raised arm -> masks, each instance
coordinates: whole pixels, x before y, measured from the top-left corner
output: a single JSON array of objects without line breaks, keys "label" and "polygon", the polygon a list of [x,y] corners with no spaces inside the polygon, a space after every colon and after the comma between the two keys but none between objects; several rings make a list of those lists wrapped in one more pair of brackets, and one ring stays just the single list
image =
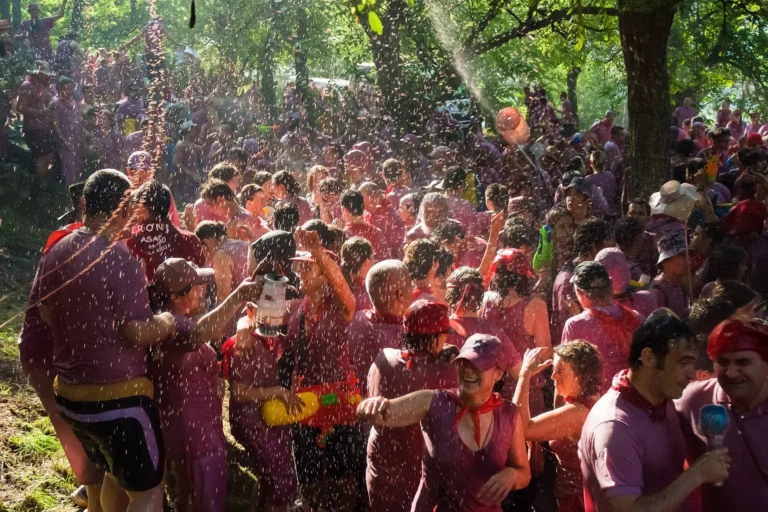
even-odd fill
[{"label": "raised arm", "polygon": [[547,307],[545,302],[537,298],[533,298],[526,307],[524,313],[524,327],[527,333],[534,337],[534,343],[536,347],[542,347],[548,349],[547,357],[551,357],[551,350],[552,346]]},{"label": "raised arm", "polygon": [[56,20],[61,19],[65,14],[67,4],[67,0],[63,0],[59,11],[58,14],[53,17],[55,21]]},{"label": "raised arm", "polygon": [[255,281],[246,280],[241,283],[236,290],[232,293],[214,309],[199,319],[195,326],[192,328],[191,337],[193,343],[198,344],[203,343],[221,336],[227,324],[244,302],[250,301],[255,302],[260,297],[263,287],[263,280],[260,278]]},{"label": "raised arm", "polygon": [[130,342],[140,347],[148,347],[161,342],[173,335],[176,331],[176,325],[174,317],[171,313],[162,313],[145,320],[135,320],[124,323],[119,329],[121,334]]},{"label": "raised arm", "polygon": [[488,273],[498,250],[498,245],[499,235],[505,221],[506,215],[506,210],[503,210],[493,215],[490,226],[488,242],[478,270],[481,275],[484,276]]},{"label": "raised arm", "polygon": [[431,390],[422,390],[391,400],[381,397],[368,398],[359,404],[357,411],[359,419],[370,423],[375,426],[386,427],[403,427],[419,423],[427,416],[435,392]]}]

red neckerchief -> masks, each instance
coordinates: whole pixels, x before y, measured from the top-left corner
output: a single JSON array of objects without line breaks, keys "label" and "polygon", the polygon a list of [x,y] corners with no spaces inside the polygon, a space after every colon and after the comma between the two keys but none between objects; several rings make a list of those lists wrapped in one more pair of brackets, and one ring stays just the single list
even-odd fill
[{"label": "red neckerchief", "polygon": [[384,313],[377,311],[374,307],[365,311],[365,316],[371,323],[378,324],[403,324],[403,317],[399,316],[388,313]]},{"label": "red neckerchief", "polygon": [[640,326],[640,319],[636,313],[623,305],[616,305],[621,309],[621,314],[618,318],[596,308],[588,309],[587,313],[597,320],[598,323],[609,338],[617,343],[624,354],[628,355],[634,331]]},{"label": "red neckerchief", "polygon": [[43,249],[43,255],[47,254],[57,243],[70,234],[81,228],[84,224],[81,222],[76,222],[63,227],[58,229],[50,234]]},{"label": "red neckerchief", "polygon": [[591,409],[595,403],[595,400],[587,397],[580,396],[576,397],[564,397],[565,404],[578,404],[583,406],[588,409]]},{"label": "red neckerchief", "polygon": [[405,361],[406,365],[406,369],[409,370],[412,368],[414,359],[421,359],[430,356],[430,354],[426,352],[420,351],[402,350],[400,353],[401,358]]},{"label": "red neckerchief", "polygon": [[646,411],[650,415],[652,422],[662,422],[666,420],[666,407],[668,400],[664,400],[661,404],[657,405],[652,404],[634,388],[627,378],[628,370],[626,369],[618,373],[613,380],[612,389],[618,391],[621,397],[642,410]]},{"label": "red neckerchief", "polygon": [[463,404],[459,395],[453,392],[449,392],[449,394],[457,405],[460,407],[459,411],[453,421],[452,428],[456,429],[459,422],[467,413],[471,413],[474,424],[474,438],[479,448],[481,441],[480,422],[480,415],[490,412],[504,405],[505,401],[498,393],[493,393],[485,403],[478,407],[473,409]]},{"label": "red neckerchief", "polygon": [[422,286],[415,288],[412,293],[412,299],[415,300],[423,293],[427,294],[428,295],[433,295],[433,289],[431,286],[421,287]]}]

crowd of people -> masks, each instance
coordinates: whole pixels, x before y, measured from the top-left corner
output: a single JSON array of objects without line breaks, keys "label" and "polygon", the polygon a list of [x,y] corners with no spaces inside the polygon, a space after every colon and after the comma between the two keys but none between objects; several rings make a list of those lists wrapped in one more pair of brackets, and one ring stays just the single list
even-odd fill
[{"label": "crowd of people", "polygon": [[[671,179],[649,197],[627,198],[627,135],[610,111],[583,133],[565,93],[558,114],[541,87],[524,90],[530,138],[513,144],[474,121],[466,129],[444,111],[435,111],[420,133],[398,134],[374,87],[354,86],[343,92],[285,86],[280,116],[273,120],[256,87],[241,95],[226,87],[205,90],[204,80],[177,93],[166,80],[159,89],[166,105],[158,119],[151,110],[153,80],[157,80],[158,20],[145,29],[148,80],[121,80],[142,73],[107,51],[94,70],[87,60],[52,71],[42,53],[13,105],[38,174],[58,172],[73,198],[66,225],[51,235],[43,250],[19,343],[21,363],[50,418],[81,488],[72,498],[92,511],[159,511],[169,496],[178,512],[226,510],[229,455],[223,415],[228,402],[229,429],[257,480],[251,498],[252,510],[499,511],[759,510],[768,500],[768,332],[762,298],[768,291],[768,177],[759,117],[746,127],[725,102],[710,130],[688,99],[670,119]],[[264,330],[263,291],[277,276],[286,284],[286,306],[275,337]],[[724,404],[732,425],[715,445],[700,428],[700,409],[710,404]],[[151,124],[164,123],[166,141],[154,139]]]}]

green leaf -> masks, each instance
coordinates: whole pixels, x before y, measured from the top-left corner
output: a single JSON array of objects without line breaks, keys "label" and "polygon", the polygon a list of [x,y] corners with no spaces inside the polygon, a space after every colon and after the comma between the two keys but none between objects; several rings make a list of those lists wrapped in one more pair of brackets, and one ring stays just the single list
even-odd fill
[{"label": "green leaf", "polygon": [[414,7],[415,3],[415,0],[407,0],[408,4],[410,7]]},{"label": "green leaf", "polygon": [[368,21],[372,31],[378,35],[382,35],[383,31],[383,26],[381,21],[378,15],[373,11],[369,11],[368,16]]},{"label": "green leaf", "polygon": [[575,52],[579,52],[583,49],[585,42],[585,35],[580,33],[576,44],[574,48]]}]

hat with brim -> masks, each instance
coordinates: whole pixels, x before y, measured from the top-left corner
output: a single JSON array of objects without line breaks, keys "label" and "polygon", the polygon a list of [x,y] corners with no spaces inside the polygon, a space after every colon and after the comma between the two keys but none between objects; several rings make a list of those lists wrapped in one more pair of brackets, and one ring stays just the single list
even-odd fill
[{"label": "hat with brim", "polygon": [[214,276],[214,270],[211,268],[198,268],[192,263],[182,258],[169,258],[162,263],[156,270],[152,283],[157,290],[163,293],[171,294],[180,292],[192,286],[201,285],[211,282]]},{"label": "hat with brim", "polygon": [[459,354],[454,361],[463,360],[470,362],[480,371],[485,372],[497,368],[506,370],[508,366],[508,357],[503,343],[496,337],[491,335],[478,333],[469,337],[463,345]]},{"label": "hat with brim", "polygon": [[653,194],[650,199],[651,213],[654,215],[666,215],[681,221],[687,220],[691,213],[698,199],[698,194],[695,186],[685,183],[682,184],[677,181],[673,180],[664,184],[659,191]]},{"label": "hat with brim", "polygon": [[422,299],[415,302],[409,307],[404,316],[404,332],[408,334],[419,335],[436,335],[445,334],[466,336],[466,332],[461,324],[451,318],[450,313],[450,308],[445,304]]},{"label": "hat with brim", "polygon": [[589,292],[597,290],[602,290],[608,288],[612,288],[612,284],[610,276],[601,263],[594,261],[586,261],[579,264],[574,271],[570,281],[576,288],[585,292]]},{"label": "hat with brim", "polygon": [[686,242],[683,233],[673,232],[661,238],[657,243],[657,247],[659,254],[657,264],[660,264],[664,261],[680,254],[683,254],[687,252]]}]

